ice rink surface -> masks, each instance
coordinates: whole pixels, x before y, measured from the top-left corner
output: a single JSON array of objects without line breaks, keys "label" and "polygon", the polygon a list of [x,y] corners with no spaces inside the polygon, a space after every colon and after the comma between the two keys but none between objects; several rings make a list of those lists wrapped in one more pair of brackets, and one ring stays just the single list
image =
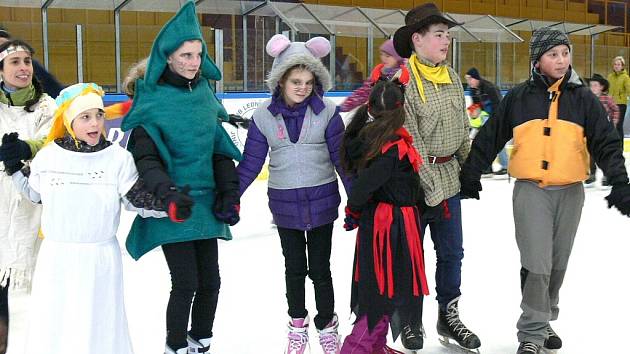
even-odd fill
[{"label": "ice rink surface", "polygon": [[[610,191],[597,183],[596,187],[586,188],[586,199],[579,229],[560,297],[560,317],[552,325],[563,340],[565,346],[557,353],[566,354],[599,353],[630,353],[626,336],[629,328],[630,308],[627,303],[630,266],[630,221],[615,210],[607,209],[604,198]],[[222,285],[214,331],[213,354],[282,354],[286,341],[287,308],[284,290],[284,263],[277,231],[270,225],[271,215],[267,206],[266,181],[256,181],[245,194],[241,206],[241,222],[232,229],[234,240],[221,243],[219,252]],[[505,177],[482,178],[483,190],[480,201],[462,200],[465,256],[463,263],[460,309],[463,322],[479,336],[482,342],[481,354],[514,354],[518,346],[515,325],[520,313],[519,255],[514,237],[511,196],[513,184]],[[170,276],[160,249],[151,252],[136,262],[124,253],[126,307],[135,354],[163,354],[165,335],[165,310],[170,288]],[[341,335],[349,334],[351,328],[349,304],[355,232],[345,232],[340,219],[335,222],[331,263]],[[425,301],[424,324],[427,331],[423,353],[452,353],[439,344],[435,326],[437,315],[434,286],[435,253],[430,237],[426,234],[424,246],[431,296]],[[10,295],[11,328],[8,354],[22,354],[29,298],[24,292],[14,291]],[[119,230],[119,240],[122,245],[134,215],[124,212]],[[311,282],[307,279],[307,307],[315,315],[314,297]],[[321,353],[315,328],[311,325],[311,354]],[[93,354],[116,354],[99,352],[96,347]]]}]

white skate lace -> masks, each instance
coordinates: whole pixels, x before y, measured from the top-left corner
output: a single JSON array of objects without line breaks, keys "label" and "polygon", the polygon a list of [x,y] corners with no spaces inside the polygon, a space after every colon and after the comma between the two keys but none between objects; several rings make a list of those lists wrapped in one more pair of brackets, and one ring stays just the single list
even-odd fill
[{"label": "white skate lace", "polygon": [[450,306],[446,315],[448,325],[451,330],[464,340],[473,335],[473,333],[467,329],[465,325],[461,321],[459,318],[459,314],[457,306]]},{"label": "white skate lace", "polygon": [[320,337],[319,341],[325,354],[338,354],[340,349],[339,346],[339,337],[335,328],[334,332],[327,332],[329,333],[320,332]]},{"label": "white skate lace", "polygon": [[302,350],[308,341],[308,334],[305,332],[298,332],[290,331],[288,335],[289,341],[289,353],[302,353],[301,348]]},{"label": "white skate lace", "polygon": [[528,351],[534,353],[538,353],[539,351],[539,347],[537,344],[529,342],[526,342],[521,344],[521,349],[525,350],[523,351]]},{"label": "white skate lace", "polygon": [[558,336],[554,330],[548,325],[546,328],[547,336],[550,337],[558,337]]},{"label": "white skate lace", "polygon": [[422,338],[426,337],[423,325],[421,328],[420,328],[418,333],[415,332],[410,325],[408,325],[403,328],[403,330],[405,335],[407,338],[424,337]]}]

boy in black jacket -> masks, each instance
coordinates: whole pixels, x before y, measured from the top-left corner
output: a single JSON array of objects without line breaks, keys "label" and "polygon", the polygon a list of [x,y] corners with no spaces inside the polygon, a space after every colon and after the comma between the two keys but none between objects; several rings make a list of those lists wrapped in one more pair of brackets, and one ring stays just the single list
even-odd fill
[{"label": "boy in black jacket", "polygon": [[548,323],[558,317],[558,296],[579,222],[584,201],[583,181],[588,177],[590,155],[602,169],[613,187],[607,199],[609,207],[615,206],[623,215],[630,215],[630,188],[618,136],[608,121],[604,108],[571,68],[570,43],[566,34],[552,28],[542,28],[534,31],[530,44],[530,58],[533,68],[530,79],[514,88],[504,97],[495,113],[481,129],[475,140],[460,175],[462,196],[479,199],[481,171],[489,165],[508,140],[514,138],[514,146],[509,165],[509,173],[517,179],[513,194],[513,204],[516,238],[521,257],[522,314],[517,324],[520,345],[517,354],[538,353],[541,348],[558,349],[563,343]]}]

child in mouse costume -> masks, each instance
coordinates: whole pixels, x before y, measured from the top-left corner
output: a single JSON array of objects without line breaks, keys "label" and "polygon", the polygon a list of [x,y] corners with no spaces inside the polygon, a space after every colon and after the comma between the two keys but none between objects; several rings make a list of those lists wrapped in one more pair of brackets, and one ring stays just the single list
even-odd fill
[{"label": "child in mouse costume", "polygon": [[335,354],[339,352],[338,320],[334,310],[334,295],[330,264],[333,224],[338,216],[338,207],[341,201],[335,169],[344,177],[339,158],[339,150],[344,130],[344,126],[335,103],[323,97],[324,91],[331,87],[331,79],[320,58],[328,54],[330,50],[330,43],[325,38],[315,37],[306,42],[292,42],[280,33],[272,37],[266,47],[268,54],[275,58],[267,82],[273,98],[261,103],[253,115],[244,149],[244,159],[238,166],[241,194],[253,182],[269,154],[269,205],[278,229],[285,262],[286,292],[290,319],[286,354],[302,354],[307,349],[309,318],[305,304],[305,280],[307,273],[313,282],[318,313],[314,318],[314,323],[319,333],[320,344],[326,354]]}]

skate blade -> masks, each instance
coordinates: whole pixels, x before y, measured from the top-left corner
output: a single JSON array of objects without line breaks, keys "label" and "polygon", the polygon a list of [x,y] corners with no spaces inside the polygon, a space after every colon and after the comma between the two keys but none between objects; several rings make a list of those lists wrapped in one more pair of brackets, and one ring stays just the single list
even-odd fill
[{"label": "skate blade", "polygon": [[557,354],[559,350],[560,349],[549,349],[542,347],[539,353],[542,354]]},{"label": "skate blade", "polygon": [[451,343],[449,338],[444,336],[439,336],[439,339],[438,337],[440,343],[447,348],[454,350],[459,353],[463,353],[470,354],[470,353],[479,354],[481,353],[479,349],[471,349],[465,348],[461,346],[454,341],[453,342],[455,343]]},{"label": "skate blade", "polygon": [[399,353],[406,354],[420,354],[421,352],[421,350],[413,350],[404,348],[400,350]]}]

